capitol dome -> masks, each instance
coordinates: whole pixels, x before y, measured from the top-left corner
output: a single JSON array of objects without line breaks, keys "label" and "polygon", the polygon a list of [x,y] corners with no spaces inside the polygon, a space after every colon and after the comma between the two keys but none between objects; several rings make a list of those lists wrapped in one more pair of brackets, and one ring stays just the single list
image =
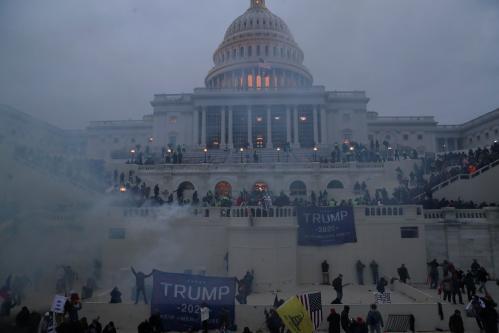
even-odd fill
[{"label": "capitol dome", "polygon": [[205,83],[208,88],[217,89],[271,89],[304,87],[312,85],[313,78],[303,64],[304,56],[303,52],[295,41],[286,23],[267,8],[264,0],[251,0],[250,8],[242,15],[235,19],[226,31],[224,39],[213,55],[214,66],[207,75]]}]

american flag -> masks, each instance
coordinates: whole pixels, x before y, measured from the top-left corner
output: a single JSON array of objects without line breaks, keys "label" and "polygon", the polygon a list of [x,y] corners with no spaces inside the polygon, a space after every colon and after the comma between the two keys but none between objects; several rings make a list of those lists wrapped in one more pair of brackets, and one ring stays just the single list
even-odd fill
[{"label": "american flag", "polygon": [[315,329],[317,329],[321,323],[323,319],[322,313],[321,292],[316,292],[314,293],[309,293],[298,295],[299,300],[304,306],[309,314],[309,315],[312,320]]}]

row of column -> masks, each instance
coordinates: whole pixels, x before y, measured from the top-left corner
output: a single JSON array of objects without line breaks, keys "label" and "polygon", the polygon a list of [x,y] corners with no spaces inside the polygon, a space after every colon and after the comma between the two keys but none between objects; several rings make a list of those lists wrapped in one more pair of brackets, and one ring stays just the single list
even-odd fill
[{"label": "row of column", "polygon": [[[293,144],[294,147],[299,147],[299,140],[298,105],[286,105],[286,141]],[[324,106],[315,105],[313,108],[313,139],[316,144],[323,144],[327,143],[326,132],[326,112]],[[199,145],[206,148],[207,130],[206,132],[207,116],[207,106],[201,107],[201,119],[199,119],[199,111],[194,111],[194,122],[193,139],[194,145]],[[228,126],[226,126],[225,105],[221,110],[221,120],[220,147],[228,146],[230,148],[234,148],[233,137],[233,114],[234,110],[233,106],[227,106],[228,110]],[[270,105],[266,105],[266,148],[273,148],[272,137],[272,110]],[[247,106],[247,140],[251,147],[253,142],[252,119],[252,115],[253,111],[251,106]],[[318,119],[319,111],[321,119],[320,125]],[[293,139],[291,135],[292,131],[294,134]],[[320,128],[320,136],[319,133],[319,126]]]},{"label": "row of column", "polygon": [[[219,89],[225,88],[252,89],[263,89],[287,87],[299,87],[307,84],[307,80],[301,75],[290,71],[282,70],[277,71],[274,69],[268,70],[257,67],[259,68],[248,69],[244,69],[240,71],[236,71],[226,72],[210,79],[208,83],[208,88]],[[257,78],[260,80],[259,85],[257,85]]]}]

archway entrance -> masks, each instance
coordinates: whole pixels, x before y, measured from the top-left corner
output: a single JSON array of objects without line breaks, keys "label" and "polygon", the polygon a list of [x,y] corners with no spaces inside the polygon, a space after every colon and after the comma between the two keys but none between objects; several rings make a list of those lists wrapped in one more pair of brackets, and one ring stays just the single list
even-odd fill
[{"label": "archway entrance", "polygon": [[192,197],[193,192],[194,194],[195,189],[194,185],[190,182],[188,181],[187,181],[180,183],[176,191],[177,200],[184,202],[186,200],[190,200]]},{"label": "archway entrance", "polygon": [[293,196],[306,196],[307,192],[306,186],[304,182],[300,181],[294,181],[290,186],[290,195]]},{"label": "archway entrance", "polygon": [[231,197],[232,188],[231,184],[225,181],[220,181],[222,182],[218,182],[215,186],[215,194],[218,196],[227,197]]}]

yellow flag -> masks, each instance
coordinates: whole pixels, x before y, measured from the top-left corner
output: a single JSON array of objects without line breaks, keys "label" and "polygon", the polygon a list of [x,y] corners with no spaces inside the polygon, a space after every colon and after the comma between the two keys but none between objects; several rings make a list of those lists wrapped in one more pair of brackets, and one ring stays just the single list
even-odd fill
[{"label": "yellow flag", "polygon": [[306,309],[300,301],[297,296],[295,296],[289,299],[276,310],[278,314],[287,328],[293,333],[313,333],[314,329],[313,324],[309,315],[308,314]]}]

